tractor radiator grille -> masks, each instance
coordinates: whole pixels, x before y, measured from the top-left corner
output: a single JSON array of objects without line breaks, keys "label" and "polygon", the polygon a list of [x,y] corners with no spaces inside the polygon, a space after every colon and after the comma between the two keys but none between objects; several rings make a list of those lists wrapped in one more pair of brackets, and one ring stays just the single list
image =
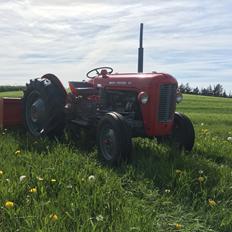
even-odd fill
[{"label": "tractor radiator grille", "polygon": [[159,121],[162,122],[166,122],[170,120],[171,120],[175,110],[176,98],[176,90],[177,86],[174,84],[164,84],[160,86],[160,96],[159,115]]}]

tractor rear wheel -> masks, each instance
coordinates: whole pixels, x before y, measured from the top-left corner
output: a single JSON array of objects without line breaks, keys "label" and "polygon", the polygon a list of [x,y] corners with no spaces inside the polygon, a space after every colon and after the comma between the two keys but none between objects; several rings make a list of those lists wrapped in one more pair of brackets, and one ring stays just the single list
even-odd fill
[{"label": "tractor rear wheel", "polygon": [[97,142],[99,154],[101,154],[101,157],[106,164],[111,165],[117,165],[124,161],[125,163],[129,159],[132,147],[132,143],[131,138],[130,131],[127,125],[123,116],[115,112],[110,112],[112,113],[107,113],[104,117],[99,123],[97,130]]},{"label": "tractor rear wheel", "polygon": [[57,85],[53,83],[53,81],[49,80],[50,75],[52,79],[57,78],[51,74],[47,74],[46,77],[44,76],[41,78],[30,80],[30,83],[26,85],[26,89],[22,100],[23,108],[23,116],[24,124],[26,128],[30,133],[33,137],[38,137],[42,135],[55,136],[60,136],[63,132],[65,121],[64,115],[65,95]]},{"label": "tractor rear wheel", "polygon": [[174,119],[174,124],[172,132],[173,133],[169,136],[167,136],[157,137],[157,141],[160,143],[165,143],[175,147],[180,150],[183,149],[189,151],[191,151],[193,147],[195,139],[195,134],[193,125],[190,119],[185,115],[181,113],[177,112],[175,112]]}]

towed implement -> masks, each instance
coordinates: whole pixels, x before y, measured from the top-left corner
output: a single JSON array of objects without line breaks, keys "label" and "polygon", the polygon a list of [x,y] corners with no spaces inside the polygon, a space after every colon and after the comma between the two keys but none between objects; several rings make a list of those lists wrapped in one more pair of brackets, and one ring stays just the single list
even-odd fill
[{"label": "towed implement", "polygon": [[91,70],[87,73],[88,81],[69,81],[69,87],[71,91],[68,93],[56,76],[52,74],[47,74],[39,78],[31,80],[26,86],[23,97],[19,102],[21,108],[22,120],[26,128],[33,137],[48,136],[57,136],[61,135],[66,127],[71,128],[72,132],[79,137],[83,129],[92,134],[96,139],[99,153],[104,161],[109,164],[117,164],[130,158],[133,137],[142,137],[157,138],[157,142],[163,142],[171,144],[180,149],[191,151],[193,147],[195,136],[193,126],[189,118],[181,113],[175,112],[177,102],[181,101],[181,96],[176,89],[178,85],[176,79],[168,74],[155,72],[147,73],[143,73],[143,49],[142,44],[143,28],[143,24],[140,25],[140,44],[138,60],[138,73],[113,73],[112,67],[102,67]]}]

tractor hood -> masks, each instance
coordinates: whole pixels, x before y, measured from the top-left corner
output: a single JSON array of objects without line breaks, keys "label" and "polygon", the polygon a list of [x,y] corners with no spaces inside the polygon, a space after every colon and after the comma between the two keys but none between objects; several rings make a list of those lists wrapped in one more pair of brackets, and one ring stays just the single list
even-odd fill
[{"label": "tractor hood", "polygon": [[175,78],[168,74],[164,73],[157,73],[153,72],[155,73],[129,73],[123,74],[125,73],[108,74],[104,76],[102,75],[97,76],[93,79],[88,82],[92,84],[93,84],[94,87],[101,87],[117,89],[129,89],[137,91],[146,90],[150,87],[168,83],[169,84],[176,84],[177,86],[177,82]]}]

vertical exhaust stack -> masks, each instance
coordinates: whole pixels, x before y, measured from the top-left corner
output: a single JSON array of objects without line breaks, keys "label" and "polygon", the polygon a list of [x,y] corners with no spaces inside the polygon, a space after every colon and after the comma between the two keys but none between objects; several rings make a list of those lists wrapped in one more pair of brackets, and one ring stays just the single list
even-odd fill
[{"label": "vertical exhaust stack", "polygon": [[143,43],[143,23],[141,23],[140,26],[140,38],[138,52],[138,73],[143,73],[143,56],[144,52]]}]

